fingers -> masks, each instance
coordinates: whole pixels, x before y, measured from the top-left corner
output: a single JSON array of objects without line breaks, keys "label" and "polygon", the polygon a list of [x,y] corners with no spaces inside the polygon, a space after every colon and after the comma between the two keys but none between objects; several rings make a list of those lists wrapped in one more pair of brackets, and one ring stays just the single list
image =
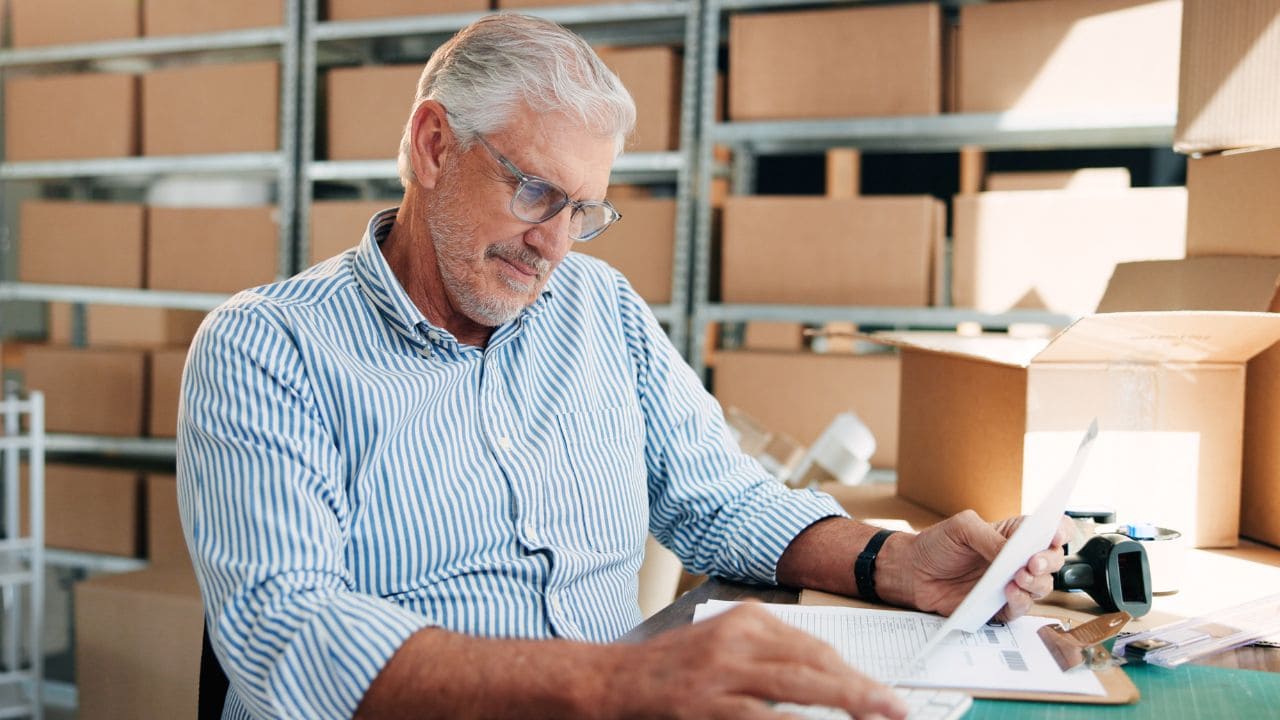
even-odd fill
[{"label": "fingers", "polygon": [[746,605],[709,622],[724,619],[730,632],[746,637],[750,644],[743,662],[734,669],[734,677],[721,679],[727,692],[773,702],[788,702],[841,708],[858,718],[874,714],[895,718],[905,718],[907,708],[890,689],[849,667],[830,645],[781,621],[762,608]]},{"label": "fingers", "polygon": [[906,717],[907,707],[891,689],[847,667],[831,668],[831,672],[821,672],[806,668],[800,670],[779,666],[758,666],[745,681],[744,692],[769,701],[839,708],[858,718],[873,716],[900,718]]},{"label": "fingers", "polygon": [[1075,526],[1074,522],[1070,517],[1063,515],[1060,520],[1058,528],[1051,543],[1050,548],[1061,552],[1063,548],[1075,534]]}]

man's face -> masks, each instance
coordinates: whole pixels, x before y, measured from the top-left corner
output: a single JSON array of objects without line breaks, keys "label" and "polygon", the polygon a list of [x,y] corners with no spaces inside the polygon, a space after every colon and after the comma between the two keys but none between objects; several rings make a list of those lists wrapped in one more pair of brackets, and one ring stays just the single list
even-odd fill
[{"label": "man's face", "polygon": [[[496,327],[513,319],[539,296],[553,271],[574,244],[569,235],[570,207],[540,225],[522,221],[512,215],[510,206],[518,181],[478,142],[464,154],[448,154],[435,189],[428,201],[427,216],[445,292],[453,308],[482,326]],[[559,115],[539,116],[526,109],[514,114],[508,129],[486,136],[493,147],[526,174],[539,176],[560,185],[574,200],[600,200],[604,197],[615,152],[614,138],[594,136]]]}]

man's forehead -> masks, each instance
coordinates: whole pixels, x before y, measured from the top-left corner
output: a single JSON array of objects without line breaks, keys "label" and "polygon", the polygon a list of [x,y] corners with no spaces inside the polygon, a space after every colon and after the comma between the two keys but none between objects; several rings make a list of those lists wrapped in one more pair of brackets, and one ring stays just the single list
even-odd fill
[{"label": "man's forehead", "polygon": [[526,173],[543,177],[561,185],[573,195],[582,190],[603,196],[614,157],[614,140],[589,131],[577,122],[558,114],[546,115],[527,114],[523,117],[517,112],[508,127],[492,136],[498,143],[497,149]]}]

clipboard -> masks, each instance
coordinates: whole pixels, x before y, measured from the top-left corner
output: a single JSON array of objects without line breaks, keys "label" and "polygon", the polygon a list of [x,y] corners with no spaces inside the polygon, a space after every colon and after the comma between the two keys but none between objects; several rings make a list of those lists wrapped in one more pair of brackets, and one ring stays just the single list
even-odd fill
[{"label": "clipboard", "polygon": [[[1102,670],[1093,671],[1099,680],[1106,694],[1101,696],[1051,692],[954,688],[979,699],[990,699],[1104,705],[1120,705],[1136,703],[1140,698],[1140,692],[1120,666],[1113,666]],[[865,602],[844,596],[806,589],[801,591],[798,603],[802,605],[848,607],[871,609],[899,609]],[[1061,620],[1077,620],[1080,614],[1046,605],[1037,604],[1031,614]]]}]

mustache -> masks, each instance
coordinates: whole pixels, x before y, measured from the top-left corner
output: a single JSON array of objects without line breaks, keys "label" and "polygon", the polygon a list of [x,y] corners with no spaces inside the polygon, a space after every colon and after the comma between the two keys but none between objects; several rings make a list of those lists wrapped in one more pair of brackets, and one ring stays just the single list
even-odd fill
[{"label": "mustache", "polygon": [[485,258],[495,257],[520,264],[533,269],[539,278],[545,277],[551,268],[551,262],[535,251],[523,246],[511,247],[505,247],[498,245],[491,245],[485,249]]}]

